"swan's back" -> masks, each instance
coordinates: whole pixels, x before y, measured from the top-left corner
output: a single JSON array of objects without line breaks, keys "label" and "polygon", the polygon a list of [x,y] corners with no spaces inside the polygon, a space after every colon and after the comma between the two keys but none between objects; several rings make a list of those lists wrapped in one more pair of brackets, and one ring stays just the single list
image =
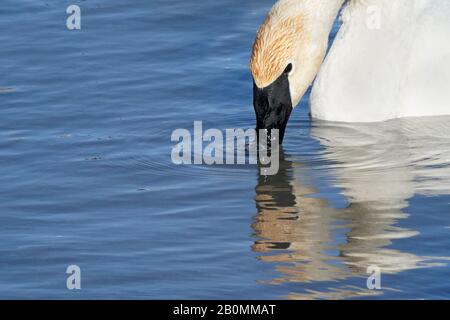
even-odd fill
[{"label": "swan's back", "polygon": [[450,48],[447,37],[450,33],[450,2],[438,0],[369,0],[361,1],[355,0],[348,5],[344,14],[345,20],[323,65],[316,80],[311,98],[311,113],[314,118],[333,121],[364,122],[380,121],[400,117],[450,114],[450,108],[447,101],[450,97]]},{"label": "swan's back", "polygon": [[407,72],[408,77],[406,81],[404,98],[402,102],[403,109],[403,113],[408,116],[435,115],[450,114],[450,47],[449,43],[450,29],[450,1],[426,1],[430,4],[417,16],[417,28],[412,46],[412,53]]}]

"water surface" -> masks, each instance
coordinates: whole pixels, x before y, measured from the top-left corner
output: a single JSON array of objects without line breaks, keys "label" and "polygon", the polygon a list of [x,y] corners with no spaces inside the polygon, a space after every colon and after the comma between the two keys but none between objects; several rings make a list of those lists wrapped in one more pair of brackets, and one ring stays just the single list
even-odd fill
[{"label": "water surface", "polygon": [[[109,0],[64,1],[6,0],[1,9],[0,104],[0,298],[62,298],[229,299],[378,298],[439,299],[450,297],[449,249],[450,245],[450,117],[396,120],[380,124],[352,125],[309,121],[306,97],[291,119],[285,140],[279,175],[263,178],[256,166],[174,166],[171,161],[171,132],[178,128],[192,129],[194,120],[202,120],[205,128],[253,128],[252,82],[247,65],[255,30],[274,1],[250,1]],[[79,4],[82,11],[82,31],[67,31],[65,9],[70,4]],[[73,263],[82,269],[82,291],[69,291],[66,287],[66,268]],[[382,291],[367,290],[367,266],[376,265],[382,269]]]}]

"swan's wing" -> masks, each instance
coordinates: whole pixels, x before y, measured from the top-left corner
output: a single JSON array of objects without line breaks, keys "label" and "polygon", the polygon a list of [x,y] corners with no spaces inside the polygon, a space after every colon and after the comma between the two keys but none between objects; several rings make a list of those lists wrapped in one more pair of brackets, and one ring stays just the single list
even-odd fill
[{"label": "swan's wing", "polygon": [[450,110],[444,106],[450,95],[448,85],[449,68],[448,43],[446,39],[450,31],[448,2],[437,0],[367,0],[363,2],[351,2],[346,11],[346,18],[322,67],[316,80],[311,97],[311,113],[314,118],[335,121],[358,122],[370,122],[414,115],[427,115],[450,114]]},{"label": "swan's wing", "polygon": [[411,54],[405,74],[407,75],[402,92],[401,111],[404,116],[442,115],[450,113],[450,45],[448,39],[450,32],[450,2],[446,1],[434,0],[422,1],[422,6],[416,15],[414,37],[411,50]]}]

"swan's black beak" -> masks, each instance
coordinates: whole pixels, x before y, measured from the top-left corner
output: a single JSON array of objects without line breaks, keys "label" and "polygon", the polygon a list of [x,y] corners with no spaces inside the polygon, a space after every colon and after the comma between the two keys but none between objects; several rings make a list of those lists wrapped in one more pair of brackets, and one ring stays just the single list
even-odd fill
[{"label": "swan's black beak", "polygon": [[257,87],[254,82],[254,107],[256,115],[257,133],[261,129],[267,129],[269,136],[271,129],[279,129],[279,144],[282,144],[286,127],[293,108],[290,94],[288,74],[283,74],[273,83],[269,86],[261,89]]}]

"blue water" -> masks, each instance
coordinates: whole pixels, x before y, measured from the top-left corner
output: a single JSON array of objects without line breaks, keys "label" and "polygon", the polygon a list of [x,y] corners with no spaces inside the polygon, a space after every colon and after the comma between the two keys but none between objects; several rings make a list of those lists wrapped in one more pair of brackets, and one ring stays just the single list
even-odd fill
[{"label": "blue water", "polygon": [[[192,129],[194,120],[202,120],[204,128],[253,128],[252,81],[247,65],[254,33],[273,1],[263,0],[182,1],[178,0],[96,0],[74,1],[4,0],[0,10],[0,180],[0,298],[81,299],[99,298],[188,299],[301,299],[305,298],[434,299],[450,298],[450,121],[448,117],[398,120],[374,125],[347,125],[309,121],[306,96],[293,115],[286,134],[279,175],[262,178],[256,166],[177,166],[171,163],[171,132],[178,128]],[[66,7],[78,3],[82,12],[82,29],[70,31],[66,28]],[[77,264],[81,269],[81,290],[66,289],[66,267]],[[367,266],[377,265],[382,271],[382,290],[367,289]]]}]

